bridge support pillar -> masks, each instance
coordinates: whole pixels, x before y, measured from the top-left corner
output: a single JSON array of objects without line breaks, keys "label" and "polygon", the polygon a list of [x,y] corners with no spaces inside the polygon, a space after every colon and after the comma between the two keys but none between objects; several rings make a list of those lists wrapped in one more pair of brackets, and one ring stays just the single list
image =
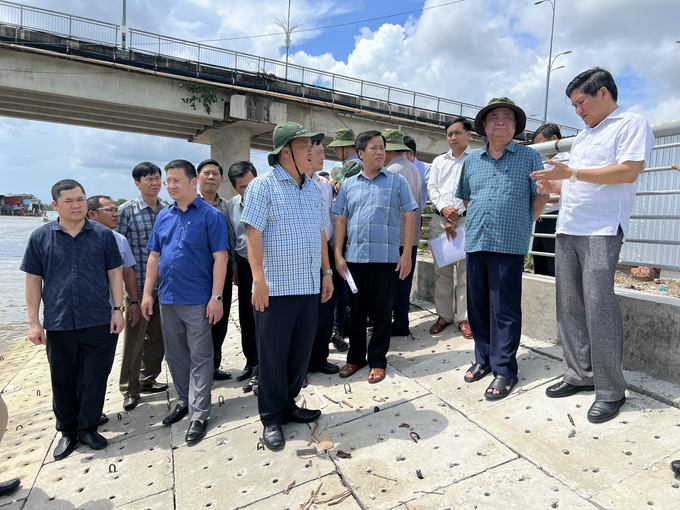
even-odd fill
[{"label": "bridge support pillar", "polygon": [[227,173],[230,166],[237,161],[242,160],[250,160],[250,152],[251,132],[249,129],[238,124],[235,124],[221,129],[211,137],[211,158],[217,161],[223,167],[224,173],[224,182],[218,191],[221,197],[227,200],[237,194],[228,180]]}]

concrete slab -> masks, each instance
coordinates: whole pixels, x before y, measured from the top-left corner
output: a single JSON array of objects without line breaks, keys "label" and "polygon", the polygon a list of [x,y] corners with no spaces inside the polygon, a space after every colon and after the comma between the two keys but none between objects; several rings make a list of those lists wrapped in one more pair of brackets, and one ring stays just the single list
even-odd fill
[{"label": "concrete slab", "polygon": [[[310,430],[307,425],[289,424],[282,426],[288,442],[284,451],[275,453],[268,450],[256,450],[262,431],[259,422],[210,437],[193,447],[182,446],[174,451],[176,479],[176,508],[187,509],[204,508],[210,504],[218,508],[239,508],[262,500],[283,492],[292,481],[301,484],[318,479],[319,473],[325,477],[336,470],[333,462],[324,454],[303,459],[296,456],[296,449],[307,445]],[[265,506],[261,508],[281,508]]]},{"label": "concrete slab", "polygon": [[[332,455],[342,476],[353,488],[362,505],[366,508],[382,509],[395,507],[403,501],[412,499],[414,490],[433,491],[462,479],[475,475],[516,458],[516,454],[434,396],[429,395],[365,417],[355,422],[344,424],[327,429],[336,445]],[[337,459],[338,449],[351,454],[351,459]],[[410,435],[411,431],[416,433],[417,444]],[[423,479],[418,478],[417,469],[421,472]]]},{"label": "concrete slab", "polygon": [[624,376],[629,388],[637,392],[651,396],[680,409],[680,385],[672,382],[656,379],[650,375],[642,372],[628,371],[624,369]]},{"label": "concrete slab", "polygon": [[108,439],[110,444],[114,444],[126,439],[152,432],[160,433],[167,428],[160,423],[168,415],[168,402],[166,393],[159,393],[155,394],[144,394],[136,408],[129,412],[124,411],[120,402],[106,403],[103,411],[109,418],[109,422],[98,428],[98,432]]},{"label": "concrete slab", "polygon": [[597,507],[572,492],[563,485],[545,474],[524,459],[516,459],[491,470],[436,491],[437,494],[430,494],[408,501],[407,507],[415,509],[460,509],[474,508],[480,510],[496,510],[500,508],[535,509],[543,509],[560,508],[572,510],[595,510]]},{"label": "concrete slab", "polygon": [[10,500],[10,502],[6,504],[0,504],[0,508],[2,508],[2,510],[21,510],[25,507],[26,500]]},{"label": "concrete slab", "polygon": [[139,499],[172,489],[174,483],[171,447],[168,434],[158,435],[154,431],[145,435],[137,436],[109,446],[102,451],[94,451],[83,445],[79,445],[74,453],[66,459],[45,464],[41,470],[25,507],[26,510],[34,510],[72,508],[88,503],[87,508],[105,509],[123,505]]},{"label": "concrete slab", "polygon": [[[466,415],[474,414],[497,405],[499,401],[489,401],[484,398],[485,391],[492,380],[492,375],[488,376],[475,383],[467,383],[462,379],[470,365],[470,361],[474,359],[474,353],[466,350],[453,350],[445,354],[441,354],[422,363],[418,363],[403,369],[403,375],[418,380],[421,385]],[[562,376],[561,364],[556,361],[528,350],[520,348],[518,352],[519,374],[520,381],[510,396],[506,397],[505,401],[515,398],[522,393],[530,390]]]},{"label": "concrete slab", "polygon": [[168,510],[174,508],[174,499],[172,490],[167,490],[167,491],[137,500],[124,505],[114,507],[123,510]]},{"label": "concrete slab", "polygon": [[[401,371],[409,367],[417,364],[426,362],[444,353],[457,350],[468,352],[468,359],[474,359],[474,341],[463,338],[461,334],[455,335],[450,334],[445,330],[441,335],[430,335],[429,331],[418,338],[404,337],[393,337],[387,357],[388,363]],[[427,323],[422,326],[428,330],[430,326]]]},{"label": "concrete slab", "polygon": [[[521,451],[523,456],[583,496],[591,497],[674,453],[680,443],[680,411],[645,396],[629,392],[628,401],[617,418],[605,424],[595,425],[587,422],[586,413],[594,399],[593,393],[581,393],[565,399],[548,399],[540,387],[478,413],[472,420],[516,451]],[[570,424],[567,414],[571,414],[576,426]],[[569,437],[573,427],[576,432],[575,437]]]},{"label": "concrete slab", "polygon": [[524,335],[521,336],[520,345],[525,348],[536,351],[561,362],[563,359],[563,349],[561,345],[557,345],[553,343],[535,339]]},{"label": "concrete slab", "polygon": [[[669,467],[669,459],[664,459],[639,472],[625,480],[610,487],[603,492],[593,497],[592,501],[596,503],[602,508],[608,510],[635,510],[643,508],[656,508],[667,509],[680,508],[680,477],[675,477]],[[675,459],[680,458],[680,452],[671,458]]]}]

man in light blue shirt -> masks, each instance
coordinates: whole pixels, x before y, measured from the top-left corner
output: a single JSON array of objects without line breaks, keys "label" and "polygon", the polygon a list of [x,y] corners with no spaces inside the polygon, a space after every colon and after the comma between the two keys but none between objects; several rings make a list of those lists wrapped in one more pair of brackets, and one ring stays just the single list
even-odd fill
[{"label": "man in light blue shirt", "polygon": [[280,451],[286,446],[281,424],[289,422],[308,423],[320,418],[321,411],[298,408],[294,400],[300,391],[310,357],[317,322],[319,293],[321,289],[323,303],[330,299],[333,289],[325,230],[330,224],[320,187],[306,175],[312,164],[312,142],[323,139],[323,133],[310,133],[294,121],[278,124],[273,133],[274,149],[267,158],[274,170],[254,179],[247,187],[241,222],[247,225],[247,252],[253,278],[253,302],[259,363],[258,410],[264,427],[263,442],[271,451]]},{"label": "man in light blue shirt", "polygon": [[[423,162],[417,159],[416,154],[417,145],[414,139],[410,136],[406,135],[403,140],[404,145],[405,145],[411,150],[405,153],[407,159],[413,164],[414,164],[419,171],[421,176],[422,186],[420,207],[422,212],[426,206],[427,196],[428,198],[428,192],[427,188],[430,175],[430,169],[431,165]],[[421,219],[421,225],[418,227],[422,227],[422,216]]]}]

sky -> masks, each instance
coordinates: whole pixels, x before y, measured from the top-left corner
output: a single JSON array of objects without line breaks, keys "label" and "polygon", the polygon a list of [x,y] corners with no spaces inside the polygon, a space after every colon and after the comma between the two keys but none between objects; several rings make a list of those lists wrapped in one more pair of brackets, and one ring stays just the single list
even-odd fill
[{"label": "sky", "polygon": [[[291,17],[303,24],[293,35],[289,60],[297,64],[478,105],[485,105],[492,97],[509,96],[530,116],[542,118],[553,9],[548,1],[536,6],[532,0],[292,0]],[[556,59],[551,77],[548,121],[583,128],[564,92],[570,79],[596,64],[611,70],[619,87],[619,104],[653,122],[680,117],[680,38],[680,2],[676,0],[556,0],[553,56],[572,50]],[[197,163],[209,156],[209,146],[172,139],[0,117],[0,194],[31,193],[48,202],[50,185],[63,178],[79,179],[88,194],[108,193],[114,198],[133,198],[137,194],[129,173],[137,162],[150,160],[162,167],[167,161],[180,157]],[[127,0],[127,22],[130,27],[276,59],[285,59],[284,38],[274,20],[287,17],[287,0]],[[122,0],[25,0],[24,4],[120,24]],[[266,154],[255,150],[250,156],[260,172],[267,169]]]}]

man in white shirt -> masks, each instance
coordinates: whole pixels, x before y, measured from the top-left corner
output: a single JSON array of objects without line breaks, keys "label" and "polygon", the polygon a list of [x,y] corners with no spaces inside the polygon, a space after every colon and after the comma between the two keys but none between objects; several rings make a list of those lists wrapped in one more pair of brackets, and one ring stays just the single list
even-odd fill
[{"label": "man in white shirt", "polygon": [[586,126],[573,143],[569,164],[550,160],[553,168],[532,173],[531,178],[543,179],[539,184],[539,192],[560,193],[560,212],[557,223],[556,260],[556,299],[558,328],[563,343],[565,372],[563,381],[548,387],[545,394],[553,398],[566,397],[582,391],[596,391],[596,399],[586,415],[591,423],[602,423],[614,418],[625,401],[626,383],[622,374],[623,332],[621,312],[614,290],[615,269],[634,203],[637,179],[650,156],[655,139],[647,120],[617,105],[618,91],[612,75],[607,70],[597,67],[579,74],[567,87],[566,94]]},{"label": "man in white shirt", "polygon": [[[469,145],[472,129],[471,123],[465,118],[459,117],[447,123],[445,129],[450,150],[446,153],[435,158],[430,168],[430,174],[427,189],[435,210],[429,224],[431,240],[445,233],[447,238],[456,239],[456,228],[465,226],[466,209],[461,199],[457,199],[455,195],[464,161],[472,151]],[[435,271],[439,278],[435,281],[434,297],[436,310],[439,317],[429,330],[431,334],[440,334],[450,323],[457,322],[460,331],[467,340],[473,337],[468,321],[467,310],[467,286],[466,259],[440,268],[435,261]],[[454,281],[454,269],[457,276]]]}]

